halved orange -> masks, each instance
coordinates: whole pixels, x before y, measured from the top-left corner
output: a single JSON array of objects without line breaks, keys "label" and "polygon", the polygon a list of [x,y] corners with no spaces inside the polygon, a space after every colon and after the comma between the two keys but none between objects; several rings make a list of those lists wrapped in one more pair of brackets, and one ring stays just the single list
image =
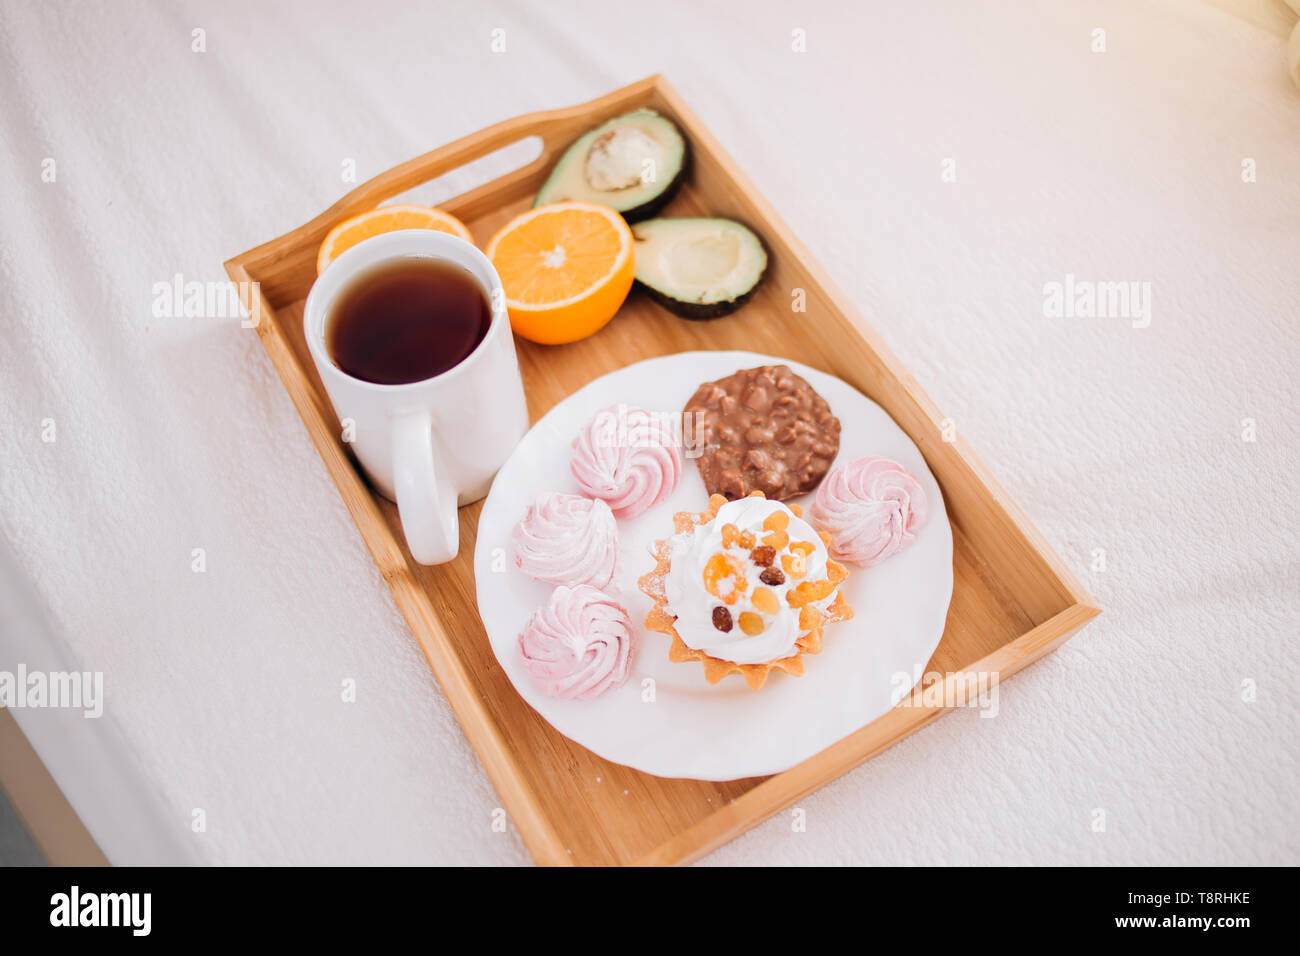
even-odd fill
[{"label": "halved orange", "polygon": [[407,229],[428,229],[449,233],[472,243],[473,239],[467,227],[457,218],[439,209],[416,205],[394,204],[379,207],[348,219],[333,228],[322,243],[318,255],[317,265],[318,275],[343,252],[367,238],[383,233]]},{"label": "halved orange", "polygon": [[575,341],[597,332],[613,317],[628,295],[634,276],[633,235],[621,215],[605,206],[581,202],[560,202],[531,209],[512,220],[493,237],[485,251],[501,278],[512,327],[521,337],[543,344],[561,344]]}]

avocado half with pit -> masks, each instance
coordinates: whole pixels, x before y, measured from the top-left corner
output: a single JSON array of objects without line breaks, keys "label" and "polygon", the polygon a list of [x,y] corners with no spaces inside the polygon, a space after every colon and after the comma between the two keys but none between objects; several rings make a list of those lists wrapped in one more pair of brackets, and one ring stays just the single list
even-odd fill
[{"label": "avocado half with pit", "polygon": [[688,160],[687,142],[674,123],[651,109],[639,109],[609,120],[584,134],[564,152],[536,197],[534,207],[560,201],[583,201],[604,205],[617,211],[630,223],[652,216],[668,202],[683,180]]},{"label": "avocado half with pit", "polygon": [[701,320],[721,317],[737,309],[748,300],[763,278],[767,264],[767,252],[758,236],[740,223],[723,218],[657,218],[633,225],[636,281],[649,296],[673,313],[688,319]]}]

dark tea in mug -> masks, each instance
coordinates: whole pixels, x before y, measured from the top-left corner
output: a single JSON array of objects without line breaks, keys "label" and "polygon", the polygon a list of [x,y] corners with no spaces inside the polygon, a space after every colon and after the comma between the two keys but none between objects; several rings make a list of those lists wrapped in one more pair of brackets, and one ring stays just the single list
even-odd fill
[{"label": "dark tea in mug", "polygon": [[483,288],[467,270],[449,263],[428,258],[410,257],[386,262],[360,274],[341,291],[326,323],[326,346],[335,364],[350,376],[376,384],[395,385],[426,380],[455,367],[475,350],[487,334],[492,312]]}]

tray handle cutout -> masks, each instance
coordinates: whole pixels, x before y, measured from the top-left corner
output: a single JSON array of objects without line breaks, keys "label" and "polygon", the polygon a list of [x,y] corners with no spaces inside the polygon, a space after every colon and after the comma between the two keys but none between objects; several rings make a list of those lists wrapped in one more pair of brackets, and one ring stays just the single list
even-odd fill
[{"label": "tray handle cutout", "polygon": [[274,309],[305,297],[315,277],[315,255],[321,241],[337,223],[426,186],[434,197],[445,192],[452,198],[420,199],[435,204],[468,222],[532,194],[558,156],[585,130],[625,111],[656,102],[659,77],[653,76],[592,101],[567,108],[536,112],[508,119],[409,160],[355,187],[319,216],[287,234],[232,259],[225,265],[232,278],[258,280],[267,304]]},{"label": "tray handle cutout", "polygon": [[545,143],[539,136],[529,135],[434,177],[410,189],[384,200],[380,205],[411,204],[430,206],[445,206],[460,197],[518,171],[528,169],[543,153]]},{"label": "tray handle cutout", "polygon": [[[532,192],[539,177],[584,130],[647,99],[653,86],[646,82],[594,102],[565,109],[537,112],[509,119],[401,164],[353,189],[319,218],[303,228],[323,234],[340,220],[377,206],[425,186],[446,180],[458,193],[437,201],[441,208],[468,220]],[[465,188],[475,177],[496,172],[489,179]],[[522,165],[509,169],[511,157]],[[521,158],[531,153],[531,160]]]}]

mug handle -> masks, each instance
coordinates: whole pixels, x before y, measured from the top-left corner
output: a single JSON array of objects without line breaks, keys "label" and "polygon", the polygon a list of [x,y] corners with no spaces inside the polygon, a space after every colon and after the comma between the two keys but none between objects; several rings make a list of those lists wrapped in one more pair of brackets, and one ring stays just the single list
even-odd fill
[{"label": "mug handle", "polygon": [[409,550],[417,562],[426,565],[440,564],[455,559],[459,549],[457,493],[450,483],[438,480],[435,459],[432,417],[428,409],[409,409],[395,413],[392,420],[393,437],[392,446],[395,497],[403,530]]}]

